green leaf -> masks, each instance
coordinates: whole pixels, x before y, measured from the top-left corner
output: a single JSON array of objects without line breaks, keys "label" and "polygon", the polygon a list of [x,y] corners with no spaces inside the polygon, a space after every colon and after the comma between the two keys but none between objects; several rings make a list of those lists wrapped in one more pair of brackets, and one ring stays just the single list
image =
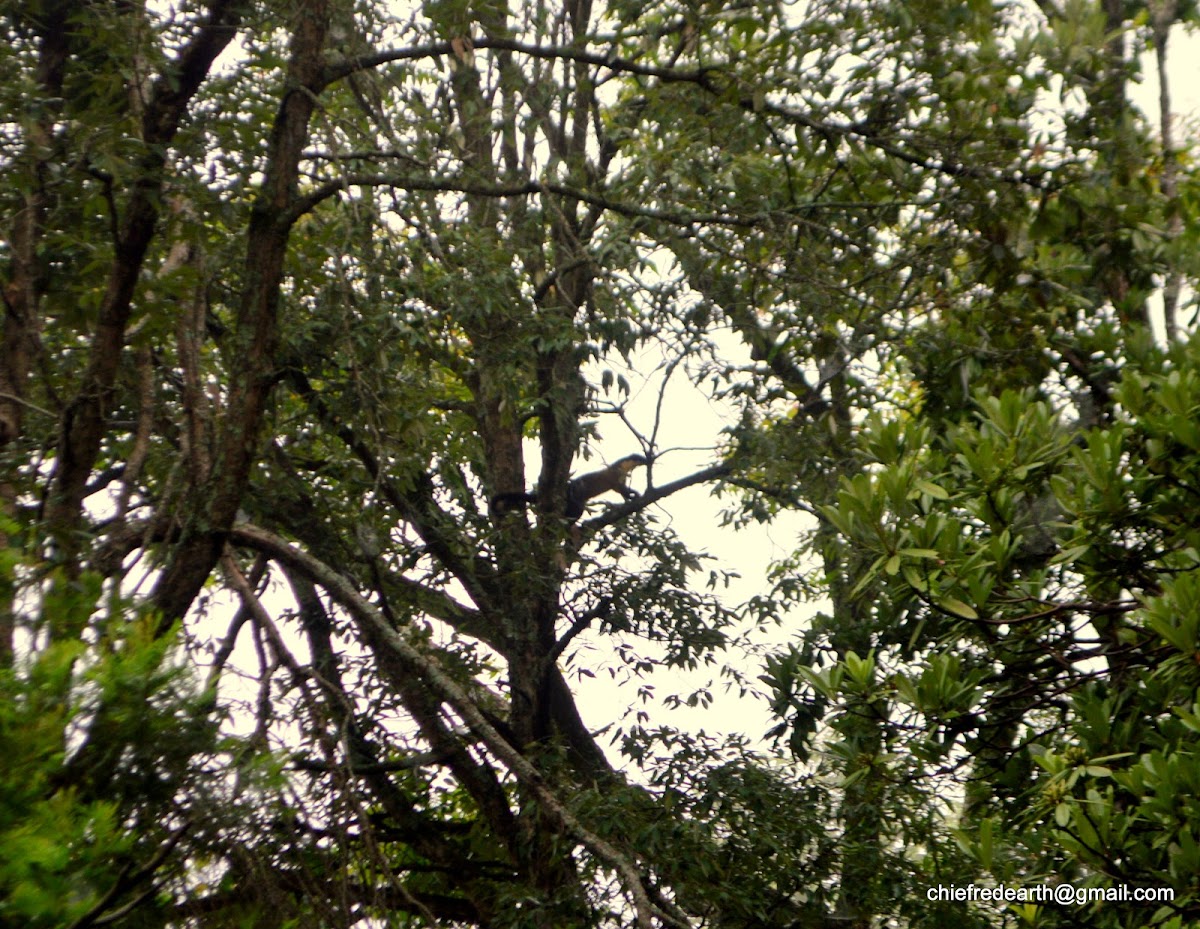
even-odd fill
[{"label": "green leaf", "polygon": [[978,612],[970,605],[958,599],[951,597],[945,597],[936,602],[943,609],[965,619],[974,620],[979,618]]},{"label": "green leaf", "polygon": [[917,479],[916,486],[922,493],[939,500],[950,500],[950,495],[944,488],[937,484],[926,479]]}]

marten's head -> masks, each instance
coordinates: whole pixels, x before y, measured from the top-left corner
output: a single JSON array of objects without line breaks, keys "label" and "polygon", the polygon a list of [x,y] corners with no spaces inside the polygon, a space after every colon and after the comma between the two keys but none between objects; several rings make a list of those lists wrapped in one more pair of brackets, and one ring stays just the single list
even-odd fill
[{"label": "marten's head", "polygon": [[618,470],[621,474],[626,475],[634,469],[648,464],[648,460],[645,456],[638,454],[633,454],[616,461],[612,467]]}]

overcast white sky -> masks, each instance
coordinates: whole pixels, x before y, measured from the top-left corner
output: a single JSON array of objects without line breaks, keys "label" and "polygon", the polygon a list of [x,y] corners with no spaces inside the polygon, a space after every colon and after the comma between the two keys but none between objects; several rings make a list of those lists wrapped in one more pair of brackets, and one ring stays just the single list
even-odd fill
[{"label": "overcast white sky", "polygon": [[[693,549],[715,556],[712,568],[739,573],[742,581],[728,592],[728,602],[733,605],[768,589],[766,570],[772,562],[794,551],[804,522],[799,516],[781,519],[772,526],[753,526],[741,531],[719,528],[720,502],[713,497],[710,484],[689,489],[662,502],[658,512]],[[730,410],[711,400],[678,375],[671,385],[659,447],[715,445],[723,427],[733,420]],[[1177,29],[1169,48],[1172,107],[1176,115],[1176,144],[1196,145],[1200,132],[1200,31],[1189,34]],[[668,718],[663,710],[652,714],[657,721],[685,728],[758,737],[772,724],[763,703],[723,696],[719,683],[713,692],[718,701],[709,708],[675,712]],[[605,675],[577,682],[582,714],[589,724],[599,727],[612,721],[614,709],[634,702],[634,689],[617,686]],[[1156,128],[1159,124],[1158,81],[1153,55],[1144,59],[1144,80],[1133,89],[1133,100]],[[691,675],[657,673],[653,681],[658,695],[688,691],[714,677],[711,668]],[[659,485],[703,465],[704,456],[679,454],[663,459],[654,477]],[[599,447],[608,462],[637,450],[630,436],[621,434],[615,422],[604,422],[606,434]],[[648,432],[653,420],[656,395],[649,387],[639,396],[636,390],[628,412],[635,425]],[[794,638],[810,615],[820,609],[820,604],[796,612],[785,626],[770,637],[781,644]],[[640,473],[635,473],[634,487],[642,487]],[[580,470],[589,470],[581,461]]]},{"label": "overcast white sky", "polygon": [[[712,569],[740,573],[741,581],[726,594],[732,606],[768,589],[765,573],[772,562],[793,552],[806,522],[799,516],[782,518],[770,526],[754,526],[742,531],[718,528],[721,503],[712,496],[712,485],[702,485],[672,496],[655,508],[656,517],[671,526],[693,549],[713,556]],[[678,372],[671,382],[657,443],[659,449],[718,446],[723,428],[733,420],[732,409],[710,399]],[[712,690],[718,701],[710,708],[668,713],[660,707],[650,707],[654,721],[686,728],[760,736],[771,724],[763,703],[724,695],[718,680]],[[1196,141],[1200,112],[1200,36],[1178,33],[1171,45],[1173,107],[1179,116],[1176,142]],[[597,728],[613,722],[614,715],[635,702],[636,686],[620,686],[605,673],[593,678],[571,679],[579,694],[580,708],[587,723]],[[652,379],[643,387],[631,373],[634,394],[626,411],[637,429],[648,435],[653,425],[657,400],[657,381],[650,376],[658,358],[649,355],[643,374]],[[604,433],[596,448],[604,462],[641,450],[615,417],[603,417],[600,425]],[[664,457],[656,466],[655,482],[661,484],[713,462],[714,454],[677,452]],[[1158,91],[1153,58],[1146,59],[1144,80],[1133,92],[1134,101],[1156,126],[1158,122]],[[659,697],[704,685],[716,672],[711,668],[691,675],[656,674],[652,680]],[[611,644],[599,633],[579,639],[578,646],[597,650],[581,656],[583,665],[597,667],[612,660]],[[768,639],[782,644],[794,638],[819,605],[796,611],[785,627],[774,631]],[[753,676],[758,671],[749,665],[759,659],[743,659],[744,670]],[[600,464],[578,461],[576,470],[585,471]],[[635,472],[634,487],[643,488],[644,472]],[[243,637],[238,653],[249,648],[248,637]],[[730,652],[725,660],[737,661],[740,655]],[[227,620],[223,614],[214,618],[221,625]],[[247,654],[247,666],[254,667],[254,658]]]}]

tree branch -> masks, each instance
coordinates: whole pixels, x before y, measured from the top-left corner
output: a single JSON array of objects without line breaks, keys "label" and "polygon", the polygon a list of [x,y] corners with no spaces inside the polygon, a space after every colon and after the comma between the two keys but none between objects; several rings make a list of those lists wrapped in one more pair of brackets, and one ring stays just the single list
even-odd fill
[{"label": "tree branch", "polygon": [[375,607],[363,598],[346,579],[282,539],[261,529],[239,526],[231,530],[230,537],[235,543],[264,552],[276,560],[306,574],[321,585],[367,632],[371,638],[386,644],[412,673],[418,676],[436,697],[450,705],[471,730],[538,800],[548,819],[589,850],[597,859],[617,872],[633,901],[638,929],[653,929],[656,920],[679,929],[688,929],[688,923],[681,913],[667,911],[667,904],[655,905],[650,899],[651,883],[637,869],[632,859],[603,838],[585,827],[556,795],[539,770],[503,737],[485,717],[463,688],[448,675],[437,660],[399,630],[393,629]]},{"label": "tree branch", "polygon": [[702,470],[663,485],[651,488],[636,498],[624,503],[607,508],[604,513],[581,524],[584,529],[592,530],[613,524],[633,513],[642,510],[660,500],[689,487],[718,478],[723,478],[731,474],[733,470],[731,464],[723,463]]}]

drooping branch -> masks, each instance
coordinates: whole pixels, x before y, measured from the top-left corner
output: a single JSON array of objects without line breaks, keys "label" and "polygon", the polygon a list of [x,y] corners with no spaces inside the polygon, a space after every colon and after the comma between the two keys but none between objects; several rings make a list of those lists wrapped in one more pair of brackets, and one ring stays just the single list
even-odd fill
[{"label": "drooping branch", "polygon": [[619,875],[634,903],[639,929],[653,929],[656,923],[686,929],[688,923],[681,913],[668,911],[666,903],[652,903],[650,882],[639,871],[632,858],[582,824],[555,793],[540,771],[514,747],[487,719],[467,693],[442,667],[439,662],[400,630],[393,629],[375,607],[361,596],[345,578],[273,534],[251,526],[239,526],[230,531],[231,542],[268,554],[273,559],[305,574],[317,583],[367,631],[371,638],[385,644],[437,699],[451,706],[472,732],[518,779],[537,799],[548,819]]},{"label": "drooping branch", "polygon": [[[327,752],[324,764],[330,772],[348,772],[362,778],[389,821],[389,827],[410,844],[416,852],[440,869],[463,876],[463,891],[479,912],[488,912],[492,895],[491,887],[477,885],[475,880],[476,862],[450,839],[441,823],[416,806],[411,797],[390,777],[394,771],[376,743],[367,737],[363,723],[354,707],[355,702],[343,680],[331,635],[332,621],[315,583],[307,572],[284,565],[283,570],[300,608],[300,619],[312,656],[313,667],[326,698],[330,715],[342,735],[344,764],[334,766],[332,754]],[[449,760],[451,752],[445,752],[445,760]]]}]

